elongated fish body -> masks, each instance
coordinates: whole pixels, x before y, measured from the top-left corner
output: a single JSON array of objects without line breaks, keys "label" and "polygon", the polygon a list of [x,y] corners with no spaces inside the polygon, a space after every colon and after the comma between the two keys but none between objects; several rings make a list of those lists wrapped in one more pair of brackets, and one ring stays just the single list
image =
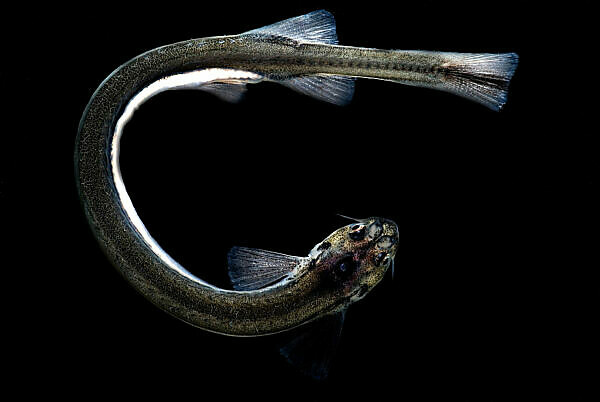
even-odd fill
[{"label": "elongated fish body", "polygon": [[[467,54],[418,51],[396,51],[338,46],[333,15],[321,10],[242,34],[189,40],[151,50],[122,65],[103,81],[90,100],[80,122],[75,151],[75,172],[78,189],[86,216],[99,243],[113,264],[134,287],[158,307],[190,324],[209,331],[236,336],[255,336],[281,332],[324,317],[338,333],[346,307],[364,296],[379,282],[393,262],[398,242],[398,229],[395,223],[382,218],[370,218],[342,227],[320,243],[305,257],[289,256],[269,251],[233,247],[229,256],[229,271],[234,290],[220,289],[194,276],[169,256],[150,235],[135,211],[121,177],[119,165],[119,145],[124,126],[141,104],[160,92],[177,89],[197,89],[210,92],[225,100],[234,102],[240,99],[248,84],[268,80],[280,83],[300,92],[324,101],[342,105],[351,100],[355,77],[379,79],[448,91],[474,100],[496,110],[505,103],[507,86],[518,62],[515,54]],[[302,360],[296,346],[281,351],[291,361]]]}]

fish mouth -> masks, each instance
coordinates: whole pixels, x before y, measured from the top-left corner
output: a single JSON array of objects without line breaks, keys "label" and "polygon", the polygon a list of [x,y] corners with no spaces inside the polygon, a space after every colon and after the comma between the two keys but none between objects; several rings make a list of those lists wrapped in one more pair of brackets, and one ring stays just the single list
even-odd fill
[{"label": "fish mouth", "polygon": [[387,219],[379,218],[376,222],[381,225],[382,229],[380,235],[376,240],[378,248],[394,250],[399,241],[399,230],[397,225],[394,221]]},{"label": "fish mouth", "polygon": [[387,233],[395,239],[398,240],[399,236],[399,232],[397,224],[393,221],[388,219],[383,220],[384,233],[388,232]]},{"label": "fish mouth", "polygon": [[[389,267],[391,267],[392,274],[392,280],[394,277],[394,260],[399,242],[399,231],[398,226],[394,221],[387,219],[379,218],[373,223],[382,227],[380,235],[375,241],[374,248],[375,254],[375,258],[374,262],[377,267],[382,266],[386,268],[382,272],[386,272]],[[363,295],[357,294],[354,298],[358,301]]]},{"label": "fish mouth", "polygon": [[398,225],[393,221],[389,219],[377,217],[362,219],[351,218],[342,215],[341,216],[355,221],[359,223],[349,225],[349,235],[351,239],[356,240],[366,238],[372,246],[381,251],[388,253],[393,257],[395,255],[396,247],[399,242],[399,232]]}]

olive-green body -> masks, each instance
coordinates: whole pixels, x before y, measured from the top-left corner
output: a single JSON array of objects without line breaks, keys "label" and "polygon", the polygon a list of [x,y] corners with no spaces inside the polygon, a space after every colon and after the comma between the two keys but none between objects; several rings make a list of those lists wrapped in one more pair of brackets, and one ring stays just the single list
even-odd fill
[{"label": "olive-green body", "polygon": [[409,69],[430,69],[422,57],[409,52],[402,56],[386,51],[307,43],[302,44],[283,38],[238,35],[191,40],[158,48],[138,56],[115,70],[99,87],[88,104],[80,123],[75,153],[75,173],[79,192],[87,218],[98,241],[113,264],[136,289],[160,308],[189,323],[207,330],[230,335],[252,336],[278,332],[291,328],[330,312],[336,311],[348,304],[351,296],[340,290],[324,289],[318,281],[318,275],[301,275],[296,279],[285,284],[251,292],[243,292],[223,290],[181,274],[166,265],[137,233],[119,201],[110,164],[110,157],[114,126],[123,109],[132,97],[144,87],[162,77],[185,71],[216,67],[251,71],[272,79],[320,73],[408,80],[416,74],[430,74],[403,70],[399,66],[417,66]]}]

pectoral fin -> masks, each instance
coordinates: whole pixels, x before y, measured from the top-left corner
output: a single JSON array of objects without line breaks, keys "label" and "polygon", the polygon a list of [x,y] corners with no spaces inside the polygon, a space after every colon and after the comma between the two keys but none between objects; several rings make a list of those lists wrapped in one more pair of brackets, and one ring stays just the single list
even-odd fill
[{"label": "pectoral fin", "polygon": [[233,247],[228,254],[229,277],[235,290],[240,290],[244,291],[255,290],[272,284],[284,278],[290,274],[301,265],[305,258],[287,255],[270,251],[241,247]]},{"label": "pectoral fin", "polygon": [[314,378],[322,380],[327,378],[333,356],[334,356],[338,346],[346,310],[328,315],[297,330],[298,334],[288,343],[280,349],[280,352],[286,360],[304,374]]}]

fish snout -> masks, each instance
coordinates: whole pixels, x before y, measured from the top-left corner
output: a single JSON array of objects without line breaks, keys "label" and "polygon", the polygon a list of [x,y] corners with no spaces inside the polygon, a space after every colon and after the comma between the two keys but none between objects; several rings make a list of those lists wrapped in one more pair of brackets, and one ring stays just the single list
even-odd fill
[{"label": "fish snout", "polygon": [[381,235],[377,241],[376,245],[378,249],[384,250],[393,256],[395,254],[397,245],[399,241],[399,230],[397,225],[394,221],[387,219],[381,219],[382,230]]},{"label": "fish snout", "polygon": [[399,230],[397,225],[394,221],[388,220],[386,220],[383,225],[384,227],[384,233],[387,232],[396,240],[395,243],[396,245],[399,239]]}]

